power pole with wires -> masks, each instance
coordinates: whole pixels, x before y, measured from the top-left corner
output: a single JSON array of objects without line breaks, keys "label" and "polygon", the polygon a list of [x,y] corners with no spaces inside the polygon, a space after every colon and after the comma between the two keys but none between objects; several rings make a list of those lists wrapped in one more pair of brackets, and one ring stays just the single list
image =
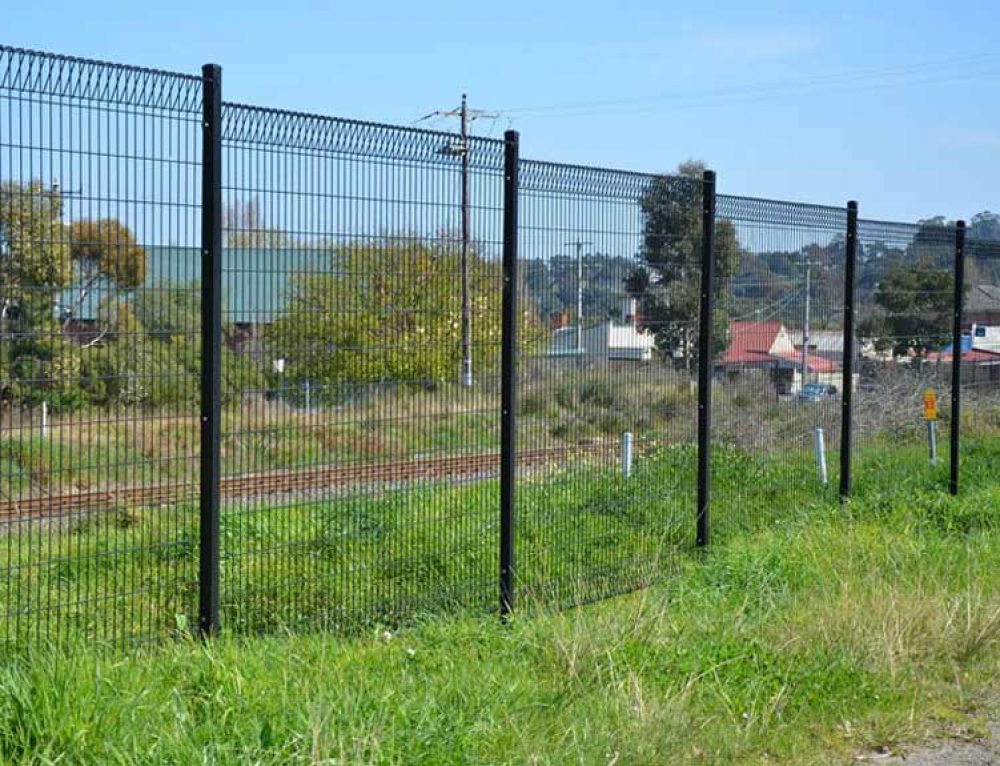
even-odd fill
[{"label": "power pole with wires", "polygon": [[447,144],[439,149],[439,153],[450,156],[459,156],[461,160],[461,251],[460,260],[461,282],[461,325],[462,329],[461,348],[462,359],[461,384],[470,388],[473,384],[472,355],[472,323],[470,301],[469,269],[470,223],[470,185],[469,162],[470,148],[468,132],[469,122],[479,118],[494,118],[500,115],[496,113],[468,109],[467,96],[463,92],[460,106],[457,110],[443,111],[434,111],[420,118],[417,122],[436,117],[458,117],[460,121],[460,139],[458,143]]},{"label": "power pole with wires", "polygon": [[577,270],[576,311],[576,351],[578,365],[582,362],[584,352],[582,339],[583,321],[583,297],[584,291],[583,268],[583,247],[588,246],[593,246],[593,241],[578,241],[564,243],[568,246],[575,247],[575,253]]},{"label": "power pole with wires", "polygon": [[805,285],[804,308],[802,339],[801,366],[801,378],[800,389],[805,386],[807,378],[808,368],[808,349],[810,338],[810,329],[811,319],[810,315],[811,285],[811,271],[814,264],[812,261],[807,259],[804,264],[806,269],[805,274]]}]

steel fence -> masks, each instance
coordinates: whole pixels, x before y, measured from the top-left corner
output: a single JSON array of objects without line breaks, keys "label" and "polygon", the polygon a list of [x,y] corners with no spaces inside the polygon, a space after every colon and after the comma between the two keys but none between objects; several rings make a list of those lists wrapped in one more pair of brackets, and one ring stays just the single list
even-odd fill
[{"label": "steel fence", "polygon": [[[0,591],[0,640],[7,644],[59,639],[73,632],[94,640],[153,637],[185,626],[197,613],[199,323],[184,283],[196,277],[200,201],[202,79],[196,77],[0,48],[0,282],[4,309],[0,329],[0,501],[4,506],[0,551],[4,576]],[[156,509],[135,501],[138,487],[155,487]]]},{"label": "steel fence", "polygon": [[[948,482],[952,375],[951,346],[954,328],[956,227],[943,225],[890,223],[860,219],[858,226],[856,364],[858,372],[853,416],[855,424],[855,487],[860,492],[885,483],[874,479],[889,472],[899,476],[895,486],[902,491]],[[933,418],[924,418],[925,398],[938,410]]]},{"label": "steel fence", "polygon": [[399,624],[424,612],[509,610],[526,605],[568,606],[635,589],[668,575],[686,550],[780,520],[782,514],[875,490],[874,473],[892,471],[904,491],[994,481],[1000,410],[1000,244],[966,236],[964,224],[858,221],[857,206],[827,207],[716,194],[716,176],[693,163],[671,176],[520,160],[517,133],[495,140],[225,103],[219,66],[188,76],[0,47],[0,642],[6,648],[76,638],[121,644],[224,629],[242,633],[313,627],[345,632]]},{"label": "steel fence", "polygon": [[[970,238],[964,241],[964,267],[961,282],[964,292],[964,315],[961,322],[960,364],[961,382],[960,394],[962,439],[959,454],[963,479],[967,485],[981,485],[993,483],[1000,474],[1000,364],[1000,341],[998,337],[1000,322],[1000,242]],[[954,363],[954,349],[950,352]]]},{"label": "steel fence", "polygon": [[[690,520],[694,513],[696,420],[693,351],[697,336],[697,306],[700,269],[701,177],[658,176],[523,160],[520,167],[519,246],[522,300],[518,386],[519,456],[545,455],[547,466],[522,472],[518,494],[518,579],[525,595],[545,602],[578,603],[647,584],[672,566],[678,549],[691,542]],[[663,288],[678,275],[673,306]]]},{"label": "steel fence", "polygon": [[846,209],[719,195],[716,217],[716,306],[713,357],[717,389],[713,401],[716,528],[721,532],[756,526],[822,498],[838,485],[841,396],[843,385],[843,339]]},{"label": "steel fence", "polygon": [[[495,601],[496,502],[499,443],[500,260],[503,175],[503,142],[324,118],[226,104],[223,108],[223,281],[226,286],[225,331],[240,336],[241,351],[233,353],[233,388],[243,393],[223,415],[222,453],[224,477],[277,472],[277,490],[233,498],[222,510],[222,622],[245,631],[310,622],[333,627],[391,621],[450,603],[481,609]],[[467,217],[463,218],[463,177],[468,188]]]}]

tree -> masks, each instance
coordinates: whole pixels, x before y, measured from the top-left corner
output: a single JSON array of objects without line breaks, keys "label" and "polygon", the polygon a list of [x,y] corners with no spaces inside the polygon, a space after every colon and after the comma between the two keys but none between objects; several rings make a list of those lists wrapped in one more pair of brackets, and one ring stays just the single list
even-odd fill
[{"label": "tree", "polygon": [[[443,380],[458,378],[461,358],[461,293],[457,288],[460,271],[460,250],[451,242],[388,237],[377,241],[336,247],[330,253],[330,272],[304,275],[295,282],[286,313],[265,330],[264,342],[270,357],[285,359],[284,379],[295,384],[307,381],[333,387],[387,381],[433,386]],[[485,261],[473,246],[469,259],[474,365],[476,370],[489,370],[498,360],[501,335],[500,296],[501,275],[498,263]],[[531,304],[522,306],[521,337],[527,343],[538,339],[538,323]]]},{"label": "tree", "polygon": [[128,227],[116,219],[78,220],[70,224],[71,255],[80,283],[75,292],[75,303],[67,308],[67,314],[72,315],[101,278],[120,289],[129,290],[142,286],[146,278],[147,258],[145,249],[138,244]]},{"label": "tree", "polygon": [[954,224],[941,216],[920,221],[918,229],[905,249],[880,247],[878,258],[874,252],[865,258],[869,263],[863,267],[878,276],[872,294],[875,310],[867,316],[862,316],[859,326],[861,334],[871,338],[877,350],[891,350],[896,356],[911,353],[922,356],[946,343],[950,337],[953,311],[955,236]]},{"label": "tree", "polygon": [[[576,256],[558,255],[551,258],[531,258],[523,260],[520,266],[527,292],[542,318],[549,318],[556,314],[567,314],[574,317],[577,310],[578,266]],[[583,314],[587,321],[622,318],[623,279],[635,268],[635,259],[601,254],[584,254],[582,258],[583,286]]]},{"label": "tree", "polygon": [[69,236],[62,221],[62,197],[56,188],[46,188],[39,180],[26,183],[8,182],[0,185],[0,331],[6,337],[0,371],[0,387],[3,396],[31,403],[46,399],[55,406],[72,405],[80,368],[79,349],[65,339],[55,318],[53,296],[71,282],[73,269]]},{"label": "tree", "polygon": [[878,349],[891,349],[895,355],[904,355],[912,351],[923,357],[928,351],[940,347],[948,338],[953,307],[954,278],[952,273],[935,262],[932,256],[923,256],[919,260],[898,262],[889,268],[875,290],[874,301],[881,311],[863,322],[860,329],[863,334],[872,337]]},{"label": "tree", "polygon": [[969,229],[969,237],[976,240],[992,241],[1000,241],[1000,214],[995,213],[988,211],[982,211],[971,218]]},{"label": "tree", "polygon": [[233,202],[226,207],[223,220],[224,247],[235,249],[278,249],[290,247],[292,243],[288,234],[280,229],[265,225],[260,208],[259,200],[255,196],[246,202]]},{"label": "tree", "polygon": [[[700,180],[705,168],[704,163],[692,161],[680,164],[676,175],[656,177],[640,202],[644,222],[641,254],[644,264],[626,278],[626,290],[640,298],[641,324],[655,334],[658,346],[664,349],[681,351],[689,365],[696,354],[694,340],[697,330],[700,297],[702,201]],[[713,319],[716,352],[728,345],[731,282],[740,264],[740,249],[734,224],[722,218],[716,222],[715,241],[715,313]]]}]

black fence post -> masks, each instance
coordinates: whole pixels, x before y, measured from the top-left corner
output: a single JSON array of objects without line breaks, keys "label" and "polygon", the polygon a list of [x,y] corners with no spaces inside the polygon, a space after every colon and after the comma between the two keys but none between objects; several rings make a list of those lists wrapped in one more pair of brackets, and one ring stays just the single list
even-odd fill
[{"label": "black fence post", "polygon": [[716,174],[712,171],[705,171],[703,176],[702,193],[702,234],[698,379],[698,456],[697,525],[696,544],[701,547],[710,544],[711,447],[711,416],[713,352],[715,224],[716,196]]},{"label": "black fence post", "polygon": [[964,297],[966,222],[959,220],[956,225],[956,233],[954,275],[954,299],[951,398],[950,467],[949,491],[953,495],[957,495],[959,491],[960,453],[961,378],[962,352],[962,340]]},{"label": "black fence post", "polygon": [[843,360],[840,461],[840,499],[845,500],[850,497],[852,489],[853,403],[854,386],[856,273],[858,226],[858,206],[856,201],[849,201],[847,207],[847,216],[844,297]]},{"label": "black fence post", "polygon": [[221,110],[222,70],[218,65],[208,64],[202,69],[203,91],[202,205],[201,302],[200,544],[199,575],[199,627],[203,636],[214,636],[219,630],[219,499],[221,411],[221,261],[222,257],[221,128]]},{"label": "black fence post", "polygon": [[500,612],[502,617],[509,615],[515,604],[514,576],[515,572],[515,533],[516,469],[517,334],[518,264],[518,191],[519,135],[517,131],[507,131],[505,135],[504,194],[502,266],[503,279],[502,294],[501,404],[500,527]]}]

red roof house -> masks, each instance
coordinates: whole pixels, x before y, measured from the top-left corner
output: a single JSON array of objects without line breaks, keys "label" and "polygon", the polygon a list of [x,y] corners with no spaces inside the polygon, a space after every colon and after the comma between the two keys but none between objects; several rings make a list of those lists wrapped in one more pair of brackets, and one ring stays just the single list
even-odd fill
[{"label": "red roof house", "polygon": [[[718,363],[730,367],[745,367],[754,366],[769,367],[801,364],[801,350],[796,348],[790,334],[781,322],[760,322],[732,321],[730,325],[730,343]],[[816,373],[831,373],[838,369],[837,363],[829,359],[811,354],[807,354],[806,365],[809,371]]]}]

